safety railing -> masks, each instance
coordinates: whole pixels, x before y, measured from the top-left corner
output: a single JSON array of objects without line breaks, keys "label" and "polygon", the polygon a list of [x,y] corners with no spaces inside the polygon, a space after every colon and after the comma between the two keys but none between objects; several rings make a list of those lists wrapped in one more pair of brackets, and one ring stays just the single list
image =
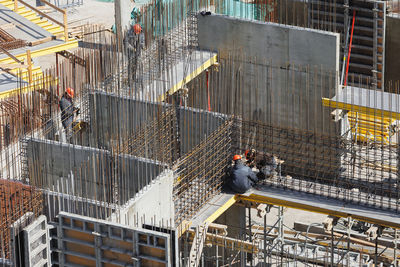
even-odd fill
[{"label": "safety railing", "polygon": [[0,64],[0,69],[7,72],[9,70],[17,68],[26,68],[28,72],[29,84],[33,83],[32,82],[32,65],[31,54],[30,50],[27,50],[26,53],[26,58],[25,62],[24,62],[20,60],[5,49],[0,46],[0,51],[8,56],[17,63],[15,64]]},{"label": "safety railing", "polygon": [[17,12],[19,7],[19,3],[27,7],[41,16],[46,18],[56,24],[64,28],[64,36],[66,43],[68,40],[68,34],[67,11],[56,6],[44,0],[41,0],[41,4],[42,3],[48,6],[61,13],[62,13],[63,17],[63,22],[60,22],[54,18],[53,18],[42,11],[25,2],[26,1],[18,0],[14,0],[14,12]]}]

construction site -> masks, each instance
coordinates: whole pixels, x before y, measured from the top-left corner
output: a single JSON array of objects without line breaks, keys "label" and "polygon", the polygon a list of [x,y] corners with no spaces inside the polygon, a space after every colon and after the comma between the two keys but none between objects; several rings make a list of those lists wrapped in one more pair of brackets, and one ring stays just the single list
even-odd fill
[{"label": "construction site", "polygon": [[[400,67],[400,1],[360,0],[117,0],[106,2],[91,0],[0,0],[0,266],[300,266],[400,266]],[[237,155],[260,178],[245,194],[232,191],[232,166],[237,163]],[[64,110],[62,99],[67,95],[71,97],[71,105]],[[270,172],[264,176],[266,166],[272,166]],[[70,109],[73,115],[65,117],[66,109]],[[251,165],[248,155],[254,155]]]}]

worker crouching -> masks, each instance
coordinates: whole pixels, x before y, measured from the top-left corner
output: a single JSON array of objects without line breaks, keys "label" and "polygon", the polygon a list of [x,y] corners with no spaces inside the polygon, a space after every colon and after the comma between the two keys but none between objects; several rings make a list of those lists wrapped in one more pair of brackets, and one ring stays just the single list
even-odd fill
[{"label": "worker crouching", "polygon": [[233,157],[234,165],[231,170],[231,178],[229,182],[229,185],[231,189],[237,193],[244,193],[248,190],[255,184],[259,181],[255,173],[247,166],[243,163],[240,155],[236,155]]}]

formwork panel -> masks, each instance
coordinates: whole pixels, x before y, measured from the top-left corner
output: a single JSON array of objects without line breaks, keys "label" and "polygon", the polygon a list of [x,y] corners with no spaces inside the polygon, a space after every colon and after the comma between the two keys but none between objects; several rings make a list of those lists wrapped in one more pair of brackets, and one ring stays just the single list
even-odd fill
[{"label": "formwork panel", "polygon": [[[76,264],[90,266],[134,266],[138,263],[142,266],[172,266],[170,259],[171,248],[170,245],[170,235],[149,230],[132,228],[122,225],[63,212],[58,215],[57,236],[53,237],[57,239],[57,248],[58,260],[57,264],[64,265]],[[94,225],[94,230],[87,227],[89,225]]]},{"label": "formwork panel", "polygon": [[47,225],[47,220],[45,216],[41,215],[33,222],[29,225],[23,229],[24,237],[24,246],[25,266],[50,266],[50,240],[49,231]]}]

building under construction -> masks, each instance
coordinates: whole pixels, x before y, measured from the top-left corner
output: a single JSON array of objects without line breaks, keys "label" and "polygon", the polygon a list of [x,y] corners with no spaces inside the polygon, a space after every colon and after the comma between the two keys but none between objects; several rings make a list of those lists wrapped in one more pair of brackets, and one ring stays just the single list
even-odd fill
[{"label": "building under construction", "polygon": [[[133,10],[131,1],[115,0],[115,33],[98,25],[87,25],[78,29],[68,27],[67,11],[47,1],[41,1],[60,14],[55,17],[22,0],[0,0],[0,165],[0,266],[399,266],[400,189],[400,62],[397,55],[400,50],[400,28],[399,3],[395,1],[360,0],[169,0],[156,0],[136,4]],[[233,154],[244,154],[246,150],[254,150],[257,157],[276,162],[275,169],[244,194],[235,194],[229,187]],[[65,134],[59,104],[60,98],[69,86],[75,89],[74,105],[81,111],[74,118],[71,137]],[[33,66],[32,59],[46,54],[57,54],[54,66],[45,70]],[[134,24],[141,24],[140,43],[133,46],[128,42],[129,28]]]}]

